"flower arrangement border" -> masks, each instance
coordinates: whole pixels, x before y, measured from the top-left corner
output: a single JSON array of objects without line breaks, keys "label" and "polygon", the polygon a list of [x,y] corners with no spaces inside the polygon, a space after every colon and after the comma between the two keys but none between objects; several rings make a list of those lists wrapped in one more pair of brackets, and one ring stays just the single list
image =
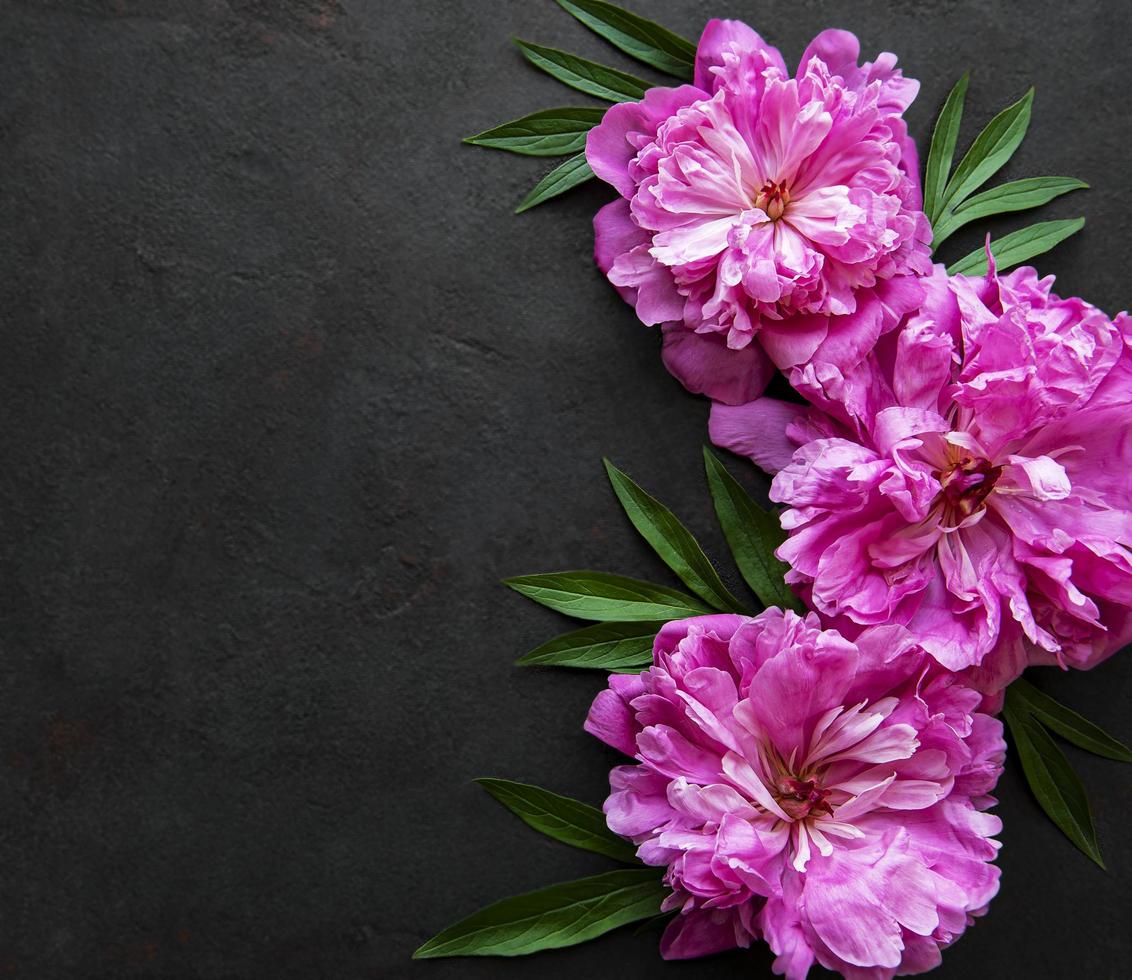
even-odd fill
[{"label": "flower arrangement border", "polygon": [[[660,633],[670,621],[709,616],[759,617],[761,607],[800,622],[807,609],[787,583],[788,565],[775,555],[786,539],[777,513],[760,508],[712,451],[704,450],[706,477],[715,512],[737,569],[756,601],[735,596],[689,531],[669,509],[606,459],[606,473],[626,516],[685,588],[680,589],[604,572],[573,571],[521,576],[505,583],[532,601],[591,624],[550,640],[519,659],[518,665],[605,670],[613,677],[646,671],[660,654]],[[659,868],[641,865],[634,846],[612,830],[603,811],[542,788],[498,778],[484,778],[480,786],[533,829],[567,845],[604,855],[624,867],[500,901],[442,931],[416,950],[415,958],[469,955],[513,956],[579,943],[629,923],[668,919],[677,912]],[[1019,148],[1031,121],[1033,88],[990,120],[960,159],[954,163],[969,78],[965,73],[947,96],[933,131],[922,180],[922,210],[930,227],[932,257],[957,230],[982,219],[1034,209],[1088,185],[1072,177],[1029,177],[985,188]],[[1110,760],[1132,762],[1132,749],[1019,676],[1006,690],[1000,708],[1025,776],[1039,805],[1072,843],[1100,867],[1104,866],[1085,790],[1053,736]],[[603,122],[607,109],[589,105],[540,110],[466,138],[466,143],[528,156],[567,158],[538,182],[515,210],[521,214],[595,177],[585,151],[588,135]],[[697,45],[650,21],[603,0],[556,0],[563,9],[621,52],[649,67],[686,83],[697,71]],[[642,101],[654,84],[628,72],[529,41],[514,40],[525,60],[574,90],[615,105]],[[1046,252],[1084,227],[1084,217],[1038,222],[1013,231],[950,263],[948,276],[994,276]],[[803,976],[806,968],[785,962],[787,976]],[[601,736],[602,723],[591,712],[591,731]]]}]

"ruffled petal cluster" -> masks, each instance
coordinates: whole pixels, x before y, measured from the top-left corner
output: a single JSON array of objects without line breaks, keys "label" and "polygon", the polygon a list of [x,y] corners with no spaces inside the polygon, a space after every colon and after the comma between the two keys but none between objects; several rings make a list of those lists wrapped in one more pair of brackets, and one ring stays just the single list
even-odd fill
[{"label": "ruffled petal cluster", "polygon": [[998,818],[985,812],[1005,754],[1000,722],[978,711],[979,695],[939,668],[899,626],[869,629],[852,642],[833,631],[820,629],[818,618],[770,609],[757,617],[709,616],[669,624],[657,635],[652,668],[638,675],[613,676],[593,705],[585,728],[637,761],[613,770],[605,810],[610,828],[634,841],[644,863],[664,867],[672,894],[664,908],[678,912],[665,933],[661,950],[668,959],[697,956],[765,939],[777,956],[775,970],[794,980],[804,977],[815,962],[853,978],[884,978],[929,970],[997,891]]},{"label": "ruffled petal cluster", "polygon": [[972,680],[987,691],[1000,690],[1030,662],[1090,667],[1132,640],[1132,377],[1132,320],[1123,313],[1114,320],[1080,299],[1061,299],[1029,268],[981,277],[949,276],[937,267],[921,309],[881,341],[869,358],[850,371],[799,369],[791,381],[816,407],[809,410],[761,399],[740,407],[714,405],[711,436],[717,443],[746,453],[775,475],[770,496],[787,507],[782,519],[790,537],[778,552],[814,609],[846,632],[885,622],[905,625],[937,660],[952,671],[976,667]]},{"label": "ruffled petal cluster", "polygon": [[[775,971],[799,980],[816,964],[855,980],[927,972],[997,893],[997,818],[986,813],[1005,755],[998,709],[1007,686],[1031,663],[1090,668],[1132,640],[1132,319],[1059,296],[1028,267],[1000,277],[989,254],[986,276],[950,276],[930,259],[931,230],[921,208],[917,155],[902,118],[919,85],[902,77],[889,53],[862,65],[853,34],[823,31],[790,74],[780,53],[739,21],[711,21],[700,38],[693,85],[650,89],[640,102],[615,105],[587,137],[587,162],[621,196],[595,216],[596,262],[643,322],[662,327],[664,362],[689,390],[712,397],[711,437],[774,474],[770,498],[781,505],[787,580],[814,610],[804,618],[773,608],[757,617],[712,616],[668,624],[657,635],[652,668],[636,676],[614,676],[590,709],[586,729],[636,761],[613,770],[605,811],[610,828],[635,842],[642,862],[664,868],[672,919],[661,945],[666,958],[693,957],[765,940],[776,953]],[[778,370],[806,404],[760,397]]]},{"label": "ruffled petal cluster", "polygon": [[694,85],[650,89],[641,102],[614,105],[589,135],[586,154],[593,171],[622,195],[595,217],[597,263],[645,323],[665,325],[665,364],[691,389],[736,405],[760,394],[774,370],[814,361],[850,367],[921,298],[916,277],[930,271],[930,229],[921,209],[917,156],[901,115],[918,91],[918,82],[903,78],[891,53],[860,66],[858,39],[845,31],[823,31],[806,50],[796,73],[791,77],[779,52],[741,22],[712,20],[698,45]]}]

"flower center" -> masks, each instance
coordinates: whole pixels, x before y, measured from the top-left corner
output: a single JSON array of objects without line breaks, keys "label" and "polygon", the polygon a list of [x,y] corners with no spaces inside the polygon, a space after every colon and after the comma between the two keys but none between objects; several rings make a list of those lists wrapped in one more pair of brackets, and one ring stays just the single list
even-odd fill
[{"label": "flower center", "polygon": [[940,483],[945,506],[956,524],[975,513],[993,491],[1002,470],[1002,466],[994,466],[986,459],[963,456],[948,469],[939,471],[934,474]]},{"label": "flower center", "polygon": [[791,776],[783,779],[780,784],[777,801],[782,810],[794,820],[804,819],[812,813],[824,813],[832,816],[832,808],[827,801],[830,791],[821,789],[814,778],[800,779]]},{"label": "flower center", "polygon": [[790,201],[790,194],[786,186],[769,179],[759,191],[754,202],[755,206],[765,212],[772,221],[776,221],[781,217]]}]

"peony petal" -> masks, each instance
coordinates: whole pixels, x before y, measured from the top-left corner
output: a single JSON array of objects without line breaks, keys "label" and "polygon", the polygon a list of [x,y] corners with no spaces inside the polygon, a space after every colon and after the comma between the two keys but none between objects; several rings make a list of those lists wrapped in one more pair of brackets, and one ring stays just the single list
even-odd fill
[{"label": "peony petal", "polygon": [[741,404],[759,396],[774,375],[774,367],[760,347],[752,344],[738,350],[730,349],[719,334],[699,334],[688,330],[681,324],[666,324],[664,328],[662,356],[666,368],[691,392],[705,395],[725,404]]},{"label": "peony petal", "polygon": [[587,161],[597,177],[615,187],[624,198],[631,198],[635,189],[635,183],[627,173],[630,162],[637,155],[640,138],[655,136],[658,126],[678,110],[702,97],[703,93],[693,86],[685,85],[678,88],[653,87],[649,89],[639,103],[630,102],[615,104],[606,111],[600,123],[587,133],[586,152]]},{"label": "peony petal", "polygon": [[747,456],[766,472],[773,475],[790,464],[796,445],[787,432],[798,417],[806,412],[806,407],[770,398],[758,398],[745,404],[730,405],[713,402],[709,424],[709,435],[714,444],[738,454]]},{"label": "peony petal", "polygon": [[848,31],[837,29],[826,29],[817,35],[806,48],[800,60],[798,73],[800,77],[808,67],[812,59],[817,59],[831,74],[840,75],[852,84],[856,82],[856,77],[860,71],[858,64],[860,53],[860,45],[855,35]]},{"label": "peony petal", "polygon": [[699,40],[696,53],[694,78],[696,86],[707,92],[713,91],[716,84],[716,75],[713,69],[723,66],[725,53],[742,52],[748,55],[760,53],[769,65],[776,67],[785,75],[786,68],[779,51],[765,42],[758,33],[742,22],[734,20],[711,19],[706,24]]},{"label": "peony petal", "polygon": [[628,755],[636,754],[636,736],[639,726],[635,723],[629,704],[630,700],[644,691],[644,686],[635,675],[618,675],[615,686],[611,678],[611,688],[601,692],[595,697],[584,725],[586,731]]},{"label": "peony petal", "polygon": [[738,921],[738,913],[728,910],[693,911],[676,916],[666,928],[660,943],[660,953],[665,960],[691,959],[749,945],[751,937],[742,928]]}]

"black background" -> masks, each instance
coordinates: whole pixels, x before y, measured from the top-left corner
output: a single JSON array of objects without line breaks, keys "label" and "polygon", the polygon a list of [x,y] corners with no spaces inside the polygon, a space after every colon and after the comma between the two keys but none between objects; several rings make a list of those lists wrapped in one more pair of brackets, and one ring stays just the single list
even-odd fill
[{"label": "black background", "polygon": [[[699,461],[709,407],[665,375],[656,341],[591,266],[591,215],[612,193],[597,183],[519,218],[509,213],[546,164],[458,144],[458,137],[543,106],[584,102],[525,64],[507,41],[512,33],[636,69],[548,1],[398,3],[345,0],[3,0],[0,22],[2,453],[0,684],[0,976],[228,978],[749,977],[769,974],[766,950],[668,966],[631,929],[576,949],[519,960],[409,962],[411,950],[440,927],[503,895],[604,869],[604,861],[533,834],[469,781],[486,774],[529,780],[598,803],[613,756],[579,728],[599,675],[514,668],[512,660],[568,624],[496,584],[505,574],[585,566],[668,580],[620,514],[599,467],[605,453],[672,506],[721,559]],[[908,117],[921,146],[945,94],[963,68],[975,68],[961,143],[1032,82],[1038,89],[1031,134],[1004,175],[1071,174],[1094,188],[1056,203],[1042,217],[1088,215],[1087,230],[1038,262],[1061,286],[1113,312],[1129,305],[1128,47],[1132,7],[1118,3],[667,1],[635,6],[692,38],[709,15],[743,16],[793,60],[823,26],[854,28],[867,55],[891,49],[924,88]],[[1110,872],[1092,867],[1038,811],[1012,763],[1001,783],[1004,885],[988,916],[945,956],[944,977],[1125,977],[1130,967],[1129,770],[1069,750],[1090,791]],[[1128,739],[1132,667],[1126,655],[1085,676],[1043,675],[1043,686]],[[979,229],[948,246],[953,259],[978,244]],[[766,482],[736,460],[732,469],[760,494]]]}]

